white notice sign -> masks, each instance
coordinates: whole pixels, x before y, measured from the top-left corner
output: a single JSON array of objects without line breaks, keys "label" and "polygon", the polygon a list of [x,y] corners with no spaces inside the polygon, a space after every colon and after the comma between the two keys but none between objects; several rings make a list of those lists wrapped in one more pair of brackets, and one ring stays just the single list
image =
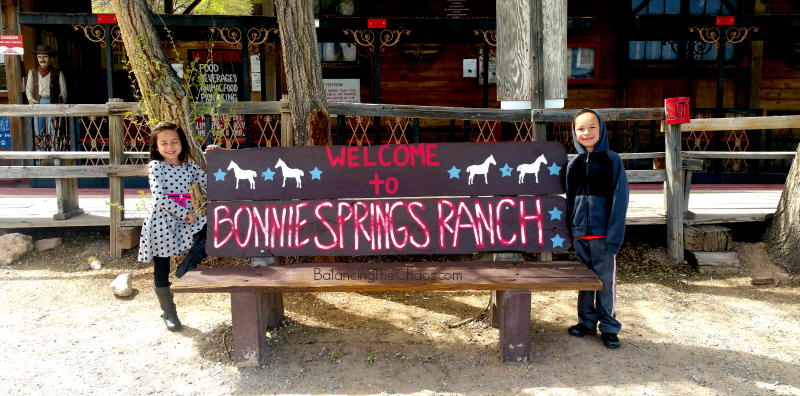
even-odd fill
[{"label": "white notice sign", "polygon": [[329,102],[354,103],[360,103],[360,79],[325,79],[323,80],[326,91],[326,100]]}]

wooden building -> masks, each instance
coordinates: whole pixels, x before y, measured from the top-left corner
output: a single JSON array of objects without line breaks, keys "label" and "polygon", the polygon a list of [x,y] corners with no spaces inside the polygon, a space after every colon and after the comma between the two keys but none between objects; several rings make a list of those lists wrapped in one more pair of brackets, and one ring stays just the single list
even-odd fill
[{"label": "wooden building", "polygon": [[[661,107],[666,97],[690,97],[694,117],[800,114],[800,3],[795,0],[639,0],[606,2],[573,0],[568,2],[568,59],[571,69],[565,108]],[[366,103],[460,107],[500,107],[494,83],[497,4],[492,0],[413,0],[401,2],[345,0],[317,0],[319,50],[326,82],[357,88],[357,99]],[[88,0],[69,2],[23,0],[3,6],[4,34],[15,33],[6,20],[16,17],[25,40],[22,73],[34,65],[32,51],[36,44],[48,44],[61,51],[56,64],[68,74],[72,103],[103,103],[110,97],[134,100],[128,73],[121,64],[121,43],[114,43],[113,24],[99,24]],[[271,1],[265,0],[248,16],[160,15],[155,24],[169,28],[178,51],[177,62],[186,64],[189,51],[208,48],[213,42],[215,49],[241,52],[242,65],[234,70],[239,73],[238,100],[278,100],[286,90],[281,71],[279,36],[268,29],[278,28]],[[395,128],[402,127],[411,142],[413,130],[421,141],[512,140],[527,126],[456,120],[369,120],[370,142],[386,142]],[[800,131],[784,130],[745,134],[729,131],[684,136],[687,150],[787,150],[796,149]],[[709,163],[708,178],[698,175],[694,182],[782,182],[787,164],[742,162],[733,165]],[[654,123],[609,123],[613,149],[623,152],[663,150],[663,137]],[[276,144],[262,118],[252,117],[229,129],[242,129],[237,146]],[[75,119],[69,148],[102,150],[102,125],[93,136],[89,121]],[[12,136],[17,149],[31,149],[35,142],[23,122]],[[356,121],[333,120],[333,130],[346,145]],[[549,124],[547,137],[569,143],[569,125]],[[13,103],[25,103],[24,95],[6,95],[1,99]],[[239,31],[239,39],[224,36],[222,29]],[[630,167],[649,167],[650,162],[633,162]],[[247,33],[253,29],[263,34],[254,40]]]}]

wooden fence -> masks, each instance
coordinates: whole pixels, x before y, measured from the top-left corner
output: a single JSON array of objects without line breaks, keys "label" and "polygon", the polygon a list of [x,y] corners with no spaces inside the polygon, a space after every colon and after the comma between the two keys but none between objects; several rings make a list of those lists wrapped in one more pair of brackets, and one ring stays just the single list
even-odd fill
[{"label": "wooden fence", "polygon": [[[107,116],[109,120],[109,152],[0,152],[0,159],[54,159],[57,166],[0,166],[0,178],[56,178],[58,210],[55,219],[65,219],[80,213],[78,202],[77,178],[109,178],[111,204],[124,205],[124,177],[147,176],[147,167],[142,165],[123,165],[126,159],[148,158],[145,152],[124,152],[124,117],[126,113],[139,111],[139,104],[112,99],[107,104],[0,105],[0,116],[23,117]],[[794,152],[682,152],[681,131],[782,128],[800,128],[800,116],[762,117],[692,120],[689,124],[666,125],[664,108],[597,109],[606,121],[660,120],[665,137],[665,152],[633,153],[620,153],[622,159],[642,159],[665,158],[666,169],[640,170],[627,170],[629,182],[634,183],[664,182],[668,251],[673,262],[683,262],[683,235],[684,213],[690,192],[691,172],[702,170],[702,160],[710,158],[775,159],[794,159]],[[332,114],[386,117],[425,118],[544,123],[549,122],[571,122],[578,110],[514,110],[457,108],[397,105],[329,103],[329,110]],[[289,102],[285,99],[280,101],[262,102],[225,102],[218,110],[219,114],[281,114],[281,146],[291,146],[293,142],[292,124]],[[110,210],[111,257],[120,257],[122,252],[117,242],[120,228],[139,225],[140,221],[127,221],[123,212],[111,205]],[[108,159],[108,165],[76,166],[75,159]],[[196,108],[211,108],[211,103],[195,103]]]}]

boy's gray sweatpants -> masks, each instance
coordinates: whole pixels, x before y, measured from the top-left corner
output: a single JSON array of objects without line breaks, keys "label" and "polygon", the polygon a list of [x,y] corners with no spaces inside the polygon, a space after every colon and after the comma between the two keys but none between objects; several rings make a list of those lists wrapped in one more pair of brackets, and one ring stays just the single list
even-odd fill
[{"label": "boy's gray sweatpants", "polygon": [[598,321],[600,333],[618,333],[621,328],[621,323],[615,319],[615,311],[616,255],[609,253],[606,249],[606,238],[590,239],[583,239],[573,238],[573,245],[577,256],[580,262],[586,265],[595,272],[603,283],[603,289],[599,291],[579,291],[578,298],[578,312],[579,322],[592,329],[596,328]]}]

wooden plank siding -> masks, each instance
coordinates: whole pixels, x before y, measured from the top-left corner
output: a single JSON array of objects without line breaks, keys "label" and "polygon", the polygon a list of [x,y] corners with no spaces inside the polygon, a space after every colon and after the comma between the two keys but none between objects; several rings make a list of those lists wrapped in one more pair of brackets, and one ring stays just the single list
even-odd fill
[{"label": "wooden plank siding", "polygon": [[764,49],[759,100],[760,107],[766,110],[795,110],[800,111],[800,70],[792,69],[785,57],[785,53],[791,50],[784,45],[776,42],[764,42]]}]

